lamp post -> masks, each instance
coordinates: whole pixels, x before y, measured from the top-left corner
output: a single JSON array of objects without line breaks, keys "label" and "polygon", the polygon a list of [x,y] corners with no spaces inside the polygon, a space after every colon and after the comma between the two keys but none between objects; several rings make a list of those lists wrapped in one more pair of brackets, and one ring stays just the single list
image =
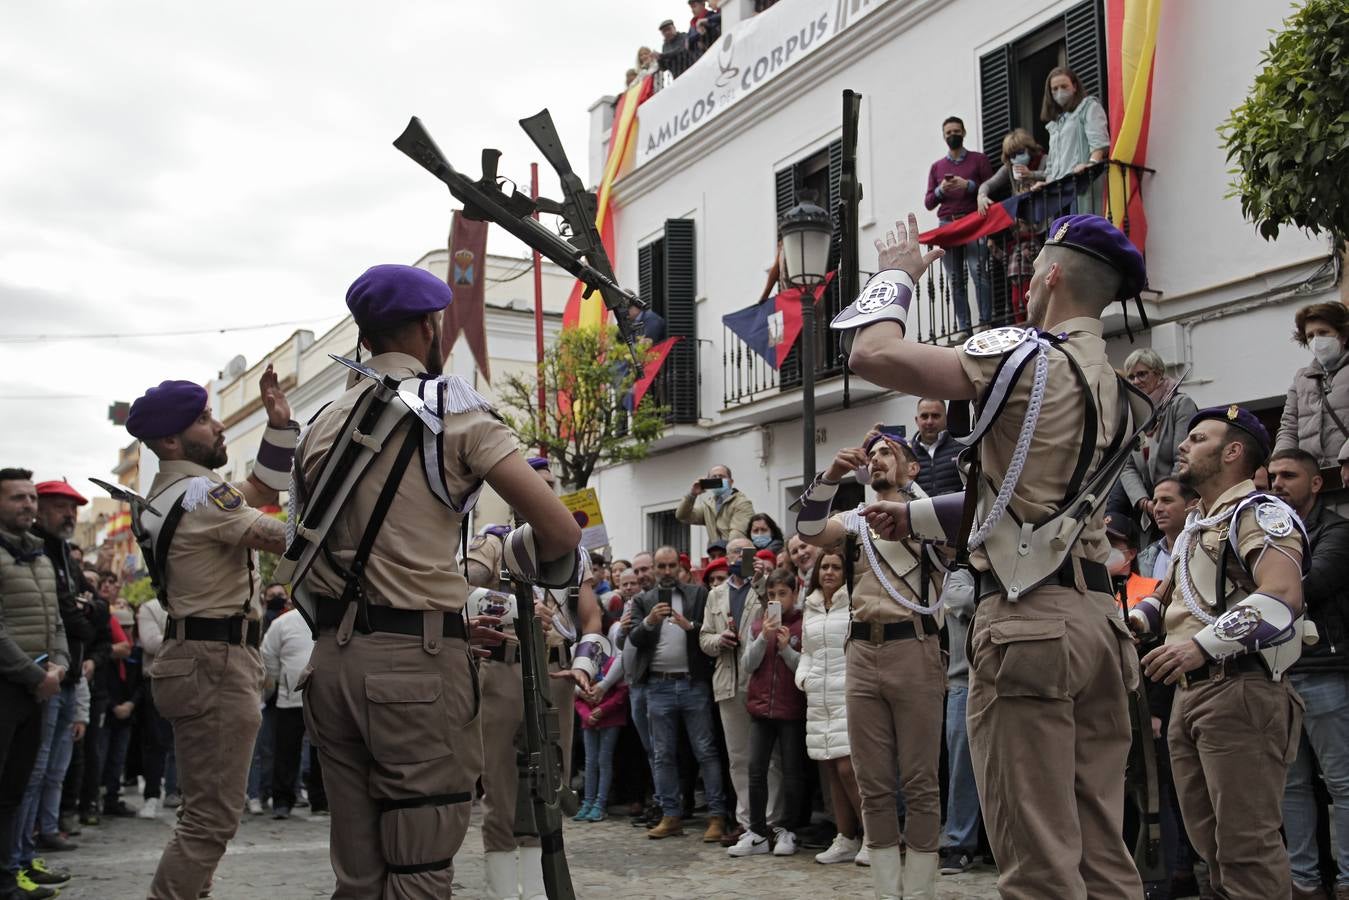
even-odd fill
[{"label": "lamp post", "polygon": [[816,474],[815,451],[815,427],[814,370],[816,358],[815,343],[815,293],[826,277],[833,222],[828,212],[809,200],[803,200],[785,214],[779,224],[786,280],[789,286],[801,289],[802,319],[802,345],[800,357],[802,370],[803,445],[803,488],[811,483]]}]

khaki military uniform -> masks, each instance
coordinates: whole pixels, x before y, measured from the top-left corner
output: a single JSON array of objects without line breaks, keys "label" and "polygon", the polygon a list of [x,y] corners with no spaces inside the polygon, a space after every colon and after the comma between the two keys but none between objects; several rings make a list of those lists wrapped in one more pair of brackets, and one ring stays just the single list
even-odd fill
[{"label": "khaki military uniform", "polygon": [[[364,635],[345,626],[321,631],[303,681],[306,731],[319,751],[331,810],[331,861],[338,881],[334,898],[443,898],[452,895],[453,860],[468,826],[471,794],[482,767],[477,671],[465,640],[441,634],[444,616],[461,614],[468,588],[456,559],[455,547],[462,516],[436,500],[417,461],[405,471],[360,581],[370,605],[424,611],[422,637],[377,630]],[[487,411],[445,415],[443,478],[452,501],[465,502],[484,475],[516,449],[513,434]],[[373,462],[328,534],[326,545],[341,567],[350,563],[397,453],[388,447]],[[343,427],[364,386],[358,384],[318,415],[297,448],[296,465],[307,486],[316,484],[328,453],[344,438]],[[321,606],[342,595],[344,580],[325,554],[318,555],[305,586]],[[369,359],[372,369],[403,379],[425,371],[414,357],[390,352]],[[400,443],[405,433],[400,427],[390,441]]]},{"label": "khaki military uniform", "polygon": [[[853,631],[846,649],[846,698],[848,738],[862,805],[862,815],[869,848],[898,847],[900,840],[896,802],[896,767],[906,806],[904,842],[912,850],[935,853],[939,847],[941,824],[939,773],[945,702],[945,666],[942,661],[935,619],[918,616],[894,600],[885,590],[860,548],[851,596]],[[890,584],[912,601],[922,596],[921,544],[911,541],[884,541],[872,535],[879,565]],[[930,606],[941,588],[934,573],[927,590]],[[832,517],[843,524],[849,513]],[[886,639],[886,626],[891,626],[891,639]],[[905,634],[894,637],[897,625]]]},{"label": "khaki military uniform", "polygon": [[[1087,590],[1080,560],[1103,564],[1109,550],[1100,514],[1087,524],[1073,550],[1072,585],[1046,584],[1010,603],[1000,591],[982,597],[971,629],[968,733],[985,822],[1000,871],[999,888],[1003,898],[1074,900],[1141,897],[1141,880],[1122,837],[1124,775],[1131,739],[1127,692],[1138,684],[1138,660],[1120,610],[1110,593]],[[1044,522],[1063,501],[1082,445],[1086,411],[1081,384],[1062,351],[1048,351],[1048,383],[1026,466],[1008,510],[1022,522]],[[1051,330],[1066,337],[1061,347],[1074,355],[1093,393],[1099,420],[1091,472],[1100,464],[1116,430],[1119,399],[1116,376],[1107,358],[1100,319],[1085,317],[1062,322]],[[1002,483],[1027,411],[1033,379],[1029,368],[1016,385],[1002,413],[981,442],[982,470],[994,486]],[[962,352],[958,357],[967,376],[981,395],[996,373],[1001,357],[978,357]],[[988,569],[987,559],[978,551],[972,556],[976,568]],[[981,590],[999,590],[991,579],[983,578]]]},{"label": "khaki military uniform", "polygon": [[[190,488],[163,567],[167,574],[168,626],[174,636],[167,636],[150,670],[154,700],[159,713],[173,724],[179,783],[183,801],[176,827],[162,854],[149,893],[150,900],[194,900],[208,884],[241,820],[255,736],[261,724],[260,703],[264,671],[257,644],[248,640],[249,625],[259,627],[261,582],[251,553],[240,541],[263,513],[247,505],[241,493],[211,470],[187,461],[163,461],[150,489],[150,502],[184,478],[207,479],[195,492]],[[236,642],[185,639],[188,619],[241,620]]]},{"label": "khaki military uniform", "polygon": [[[1302,702],[1287,680],[1272,681],[1255,656],[1245,656],[1215,672],[1206,667],[1189,673],[1175,693],[1168,734],[1174,780],[1187,834],[1209,867],[1212,888],[1231,900],[1288,897],[1292,888],[1288,857],[1280,832],[1286,770],[1296,755],[1301,733]],[[1240,565],[1229,565],[1225,603],[1219,608],[1217,592],[1217,566],[1229,537],[1230,517],[1217,526],[1201,530],[1189,543],[1190,578],[1203,609],[1215,616],[1244,599],[1254,586]],[[1166,583],[1164,626],[1167,644],[1191,640],[1205,625],[1188,610],[1175,580],[1179,573],[1174,559]],[[1267,536],[1248,507],[1237,522],[1239,555],[1245,560],[1265,546]],[[1199,510],[1201,519],[1231,511],[1257,488],[1248,480],[1221,494],[1211,510]],[[1289,536],[1267,540],[1300,558],[1303,543],[1296,529]]]}]

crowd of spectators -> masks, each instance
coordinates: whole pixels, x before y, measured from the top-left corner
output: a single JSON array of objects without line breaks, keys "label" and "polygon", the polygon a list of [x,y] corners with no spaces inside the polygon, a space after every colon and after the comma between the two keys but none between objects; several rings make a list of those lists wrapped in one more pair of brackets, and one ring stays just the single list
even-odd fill
[{"label": "crowd of spectators", "polygon": [[[722,31],[721,0],[687,0],[691,15],[687,29],[682,31],[673,18],[662,21],[658,27],[661,43],[659,51],[643,45],[637,52],[634,67],[628,69],[625,75],[625,87],[648,75],[658,75],[663,72],[669,73],[670,78],[677,78],[714,46]],[[757,0],[754,12],[760,12],[772,5],[777,0]]]}]

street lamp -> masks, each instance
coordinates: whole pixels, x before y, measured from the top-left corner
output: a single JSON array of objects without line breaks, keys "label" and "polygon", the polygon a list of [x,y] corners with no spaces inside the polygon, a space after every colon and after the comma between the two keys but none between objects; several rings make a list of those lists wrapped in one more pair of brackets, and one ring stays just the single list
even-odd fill
[{"label": "street lamp", "polygon": [[826,279],[833,222],[828,212],[809,200],[803,200],[785,214],[779,224],[786,283],[801,290],[802,318],[802,351],[800,355],[802,373],[803,439],[803,489],[815,478],[815,433],[814,370],[816,358],[815,345],[815,292]]}]

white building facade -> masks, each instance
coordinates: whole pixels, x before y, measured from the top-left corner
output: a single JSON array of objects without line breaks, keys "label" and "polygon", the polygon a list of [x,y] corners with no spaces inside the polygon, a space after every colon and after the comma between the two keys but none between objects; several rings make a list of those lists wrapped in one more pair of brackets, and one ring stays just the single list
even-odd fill
[{"label": "white building facade", "polygon": [[[755,17],[728,2],[726,37],[687,72],[641,106],[635,165],[615,186],[618,275],[652,302],[687,348],[661,398],[675,408],[675,423],[645,461],[603,468],[593,479],[618,557],[667,541],[701,555],[706,535],[673,521],[672,511],[693,481],[715,464],[730,465],[738,487],[786,529],[793,519],[787,508],[803,485],[801,395],[788,365],[781,375],[754,361],[720,319],[759,300],[774,254],[777,218],[804,186],[832,192],[841,130],[841,93],[846,87],[862,93],[857,172],[863,187],[860,236],[862,274],[875,269],[874,241],[912,210],[925,230],[938,222],[922,205],[929,165],[947,152],[940,128],[947,115],[960,115],[967,127],[966,147],[994,153],[1009,126],[1035,127],[1047,68],[1068,62],[1091,92],[1106,100],[1106,30],[1103,0],[1033,0],[1012,4],[981,0],[783,0]],[[1310,356],[1289,340],[1297,307],[1339,297],[1338,270],[1328,241],[1288,231],[1277,241],[1262,240],[1227,193],[1230,176],[1217,128],[1249,90],[1270,34],[1294,9],[1284,0],[1188,0],[1164,3],[1155,60],[1151,121],[1143,195],[1148,223],[1146,254],[1152,292],[1144,296],[1152,326],[1129,343],[1117,312],[1106,320],[1112,358],[1119,366],[1132,348],[1153,346],[1170,365],[1192,367],[1184,388],[1200,405],[1243,403],[1275,421],[1293,374]],[[817,468],[877,422],[913,424],[915,398],[884,392],[852,377],[847,410],[835,345],[828,345],[817,363]],[[929,339],[943,300],[924,293],[911,320],[910,339]],[[608,140],[605,117],[592,111],[593,142]]]}]

